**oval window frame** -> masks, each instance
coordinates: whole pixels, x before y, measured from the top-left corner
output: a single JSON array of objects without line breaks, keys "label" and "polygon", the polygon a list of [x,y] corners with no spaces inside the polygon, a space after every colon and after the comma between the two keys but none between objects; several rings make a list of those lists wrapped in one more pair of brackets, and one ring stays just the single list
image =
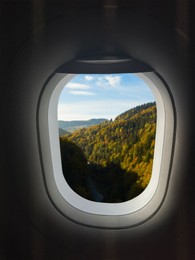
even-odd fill
[{"label": "oval window frame", "polygon": [[57,120],[57,106],[59,96],[64,86],[75,74],[66,73],[62,70],[57,70],[48,80],[44,86],[39,99],[39,104],[37,112],[37,127],[39,135],[39,147],[42,164],[45,186],[46,190],[51,202],[59,212],[72,221],[83,225],[101,228],[121,228],[139,225],[151,217],[161,206],[166,195],[169,179],[174,145],[175,117],[173,100],[170,92],[166,84],[156,72],[150,71],[138,73],[136,70],[136,75],[146,82],[153,92],[157,106],[157,123],[155,143],[155,148],[152,175],[150,182],[144,191],[138,196],[131,200],[119,203],[105,203],[90,201],[83,198],[76,193],[70,188],[65,179],[62,172],[60,152],[59,138]]}]

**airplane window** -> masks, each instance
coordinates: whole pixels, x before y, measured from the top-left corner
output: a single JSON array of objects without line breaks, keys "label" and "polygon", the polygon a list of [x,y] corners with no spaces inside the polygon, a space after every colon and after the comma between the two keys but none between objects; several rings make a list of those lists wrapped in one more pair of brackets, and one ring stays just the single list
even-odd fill
[{"label": "airplane window", "polygon": [[150,181],[152,173],[156,127],[156,102],[152,91],[146,82],[135,74],[125,73],[119,74],[80,74],[75,76],[66,83],[60,95],[58,103],[58,122],[60,142],[62,170],[66,181],[73,191],[84,198],[95,202],[114,203],[124,202],[133,199],[144,191]]},{"label": "airplane window", "polygon": [[[85,225],[116,228],[124,226],[134,226],[150,217],[161,204],[166,193],[170,171],[173,147],[175,120],[172,99],[166,83],[154,71],[125,73],[95,74],[76,74],[57,71],[47,81],[41,94],[37,114],[37,118],[41,159],[46,190],[51,201],[62,214],[72,220]],[[101,217],[112,216],[112,221],[104,222]],[[121,216],[120,224],[113,216]]]}]

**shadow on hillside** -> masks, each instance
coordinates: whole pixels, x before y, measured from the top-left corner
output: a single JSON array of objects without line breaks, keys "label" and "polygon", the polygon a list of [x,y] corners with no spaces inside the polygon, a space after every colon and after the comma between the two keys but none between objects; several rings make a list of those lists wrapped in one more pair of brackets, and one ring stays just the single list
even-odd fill
[{"label": "shadow on hillside", "polygon": [[66,180],[69,185],[76,193],[85,198],[89,200],[98,202],[117,203],[126,201],[131,199],[139,195],[143,190],[137,183],[138,175],[134,172],[127,172],[121,168],[119,164],[110,163],[105,167],[96,164],[92,164],[88,163],[81,149],[75,144],[71,142],[66,139],[60,139],[61,152],[62,166],[64,176]]}]

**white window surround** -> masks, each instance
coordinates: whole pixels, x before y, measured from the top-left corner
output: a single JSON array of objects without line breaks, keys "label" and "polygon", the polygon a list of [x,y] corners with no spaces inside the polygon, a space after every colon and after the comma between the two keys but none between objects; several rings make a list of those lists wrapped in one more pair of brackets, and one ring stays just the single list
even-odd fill
[{"label": "white window surround", "polygon": [[[67,183],[63,175],[61,162],[57,117],[57,109],[59,97],[63,88],[70,79],[76,75],[72,74],[55,73],[45,86],[40,97],[38,112],[37,114],[40,149],[46,189],[52,202],[59,211],[65,216],[72,220],[80,223],[84,225],[88,225],[102,227],[119,228],[123,226],[135,226],[151,217],[160,207],[166,194],[170,171],[173,149],[175,121],[172,100],[165,85],[157,75],[153,72],[147,72],[145,73],[136,73],[136,75],[146,82],[153,92],[157,106],[157,121],[154,156],[152,174],[151,180],[145,190],[138,196],[131,200],[120,203],[105,203],[90,201],[83,198],[73,191]],[[123,224],[118,220],[109,222],[109,221],[102,223],[99,219],[103,216],[112,217],[117,216],[126,217]],[[57,203],[60,196],[61,203]],[[142,212],[146,210],[148,208],[147,214]],[[86,214],[89,218],[84,218]],[[91,221],[88,220],[91,215]],[[93,220],[94,215],[97,217]]]}]

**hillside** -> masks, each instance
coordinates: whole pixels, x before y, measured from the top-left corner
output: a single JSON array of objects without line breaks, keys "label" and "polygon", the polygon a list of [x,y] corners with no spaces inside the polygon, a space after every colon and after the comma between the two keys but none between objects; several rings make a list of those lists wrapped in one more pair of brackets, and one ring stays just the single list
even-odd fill
[{"label": "hillside", "polygon": [[61,128],[57,129],[59,130],[59,136],[66,135],[64,134],[69,134],[69,132]]},{"label": "hillside", "polygon": [[[80,183],[74,184],[74,188],[70,185],[76,192],[85,197],[92,200],[108,202],[116,202],[125,201],[134,197],[144,190],[149,182],[151,175],[154,149],[156,122],[156,108],[155,103],[148,103],[129,110],[120,115],[113,121],[107,121],[101,124],[78,130],[68,135],[61,136],[61,145],[65,145],[65,150],[72,142],[76,146],[86,159],[86,163],[82,164],[79,171],[74,167],[74,173],[77,179],[82,177],[85,171],[85,176]],[[62,148],[62,160],[64,157],[64,151]],[[71,163],[75,165],[74,160],[71,159]],[[77,191],[78,186],[80,191]]]}]

